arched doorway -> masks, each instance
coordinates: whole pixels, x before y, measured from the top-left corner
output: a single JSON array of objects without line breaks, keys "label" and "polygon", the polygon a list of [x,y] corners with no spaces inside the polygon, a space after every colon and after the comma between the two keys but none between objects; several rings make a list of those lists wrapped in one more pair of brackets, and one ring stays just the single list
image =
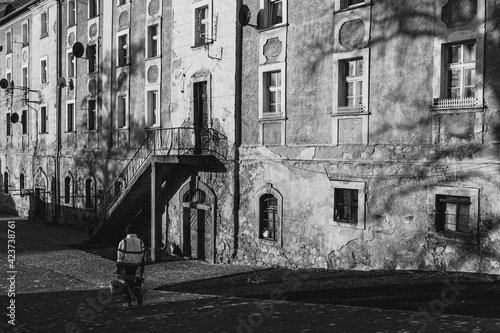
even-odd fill
[{"label": "arched doorway", "polygon": [[34,178],[34,219],[38,221],[45,221],[47,217],[48,212],[47,207],[47,185],[48,181],[46,175],[41,168],[37,172]]},{"label": "arched doorway", "polygon": [[201,259],[213,263],[215,259],[215,196],[209,187],[200,182],[188,182],[182,189],[180,193],[180,197],[182,205],[182,229],[181,233],[182,237],[182,250],[184,255],[196,259]]}]

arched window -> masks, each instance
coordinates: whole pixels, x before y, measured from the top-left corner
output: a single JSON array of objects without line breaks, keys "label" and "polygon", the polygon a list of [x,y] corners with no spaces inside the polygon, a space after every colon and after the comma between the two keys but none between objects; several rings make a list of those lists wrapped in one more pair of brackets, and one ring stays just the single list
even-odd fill
[{"label": "arched window", "polygon": [[85,204],[86,208],[92,208],[93,206],[93,194],[92,196],[93,190],[93,180],[90,178],[88,178],[85,182]]},{"label": "arched window", "polygon": [[264,239],[276,240],[276,231],[278,224],[278,200],[274,195],[270,194],[263,194],[259,199],[259,238]]},{"label": "arched window", "polygon": [[4,173],[4,193],[8,194],[9,178],[9,174],[6,170]]},{"label": "arched window", "polygon": [[68,204],[71,202],[72,191],[72,180],[70,176],[66,176],[65,178],[64,185],[64,201],[67,205]]}]

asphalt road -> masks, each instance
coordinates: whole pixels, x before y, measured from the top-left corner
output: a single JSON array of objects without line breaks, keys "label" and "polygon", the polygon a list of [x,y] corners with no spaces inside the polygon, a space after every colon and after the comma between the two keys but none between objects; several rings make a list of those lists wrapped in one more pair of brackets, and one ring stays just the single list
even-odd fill
[{"label": "asphalt road", "polygon": [[[195,261],[167,262],[147,267],[144,305],[124,308],[121,296],[111,295],[107,286],[115,264],[111,261],[71,247],[86,240],[87,235],[78,231],[20,220],[15,222],[15,234],[9,231],[9,217],[0,217],[0,247],[2,251],[0,262],[4,277],[0,282],[1,293],[0,302],[3,312],[0,327],[1,332],[85,332],[251,332],[500,332],[500,320],[462,316],[425,313],[334,305],[311,304],[281,301],[278,294],[273,300],[262,300],[156,291],[150,290],[164,283],[184,282],[202,277],[212,277],[249,271],[251,267],[225,265],[211,265]],[[15,261],[8,257],[8,244],[15,253]]]}]

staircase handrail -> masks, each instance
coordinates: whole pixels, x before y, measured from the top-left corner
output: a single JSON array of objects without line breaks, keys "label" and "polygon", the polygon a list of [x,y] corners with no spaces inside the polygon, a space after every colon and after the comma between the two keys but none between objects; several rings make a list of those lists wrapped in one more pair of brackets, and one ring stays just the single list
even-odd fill
[{"label": "staircase handrail", "polygon": [[[227,154],[227,136],[212,128],[179,127],[175,128],[157,128],[148,130],[146,138],[110,186],[101,196],[90,216],[89,220],[91,224],[89,228],[91,236],[96,226],[121,194],[124,188],[127,188],[130,182],[148,159],[151,155],[155,155],[157,151],[162,151],[164,155],[171,155],[172,151],[176,151],[177,155],[192,153],[197,153],[201,154],[205,153],[216,155],[221,158],[225,159]],[[197,131],[201,139],[200,147],[196,147],[196,142],[195,138]]]}]

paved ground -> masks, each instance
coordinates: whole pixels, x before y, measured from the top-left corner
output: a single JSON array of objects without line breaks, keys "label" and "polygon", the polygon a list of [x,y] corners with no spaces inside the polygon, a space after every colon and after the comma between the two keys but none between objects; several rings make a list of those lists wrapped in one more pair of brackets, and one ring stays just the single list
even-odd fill
[{"label": "paved ground", "polygon": [[[171,261],[148,266],[146,274],[147,284],[145,302],[141,307],[123,308],[121,297],[111,295],[107,288],[114,267],[114,262],[71,247],[86,240],[87,235],[78,231],[24,221],[16,221],[15,297],[9,297],[7,291],[10,286],[7,250],[8,238],[7,225],[8,217],[0,218],[0,246],[4,254],[0,256],[0,265],[4,272],[0,284],[1,290],[0,303],[3,310],[0,325],[0,331],[17,332],[246,332],[500,332],[500,320],[459,316],[345,306],[312,304],[281,301],[278,293],[274,300],[257,300],[216,296],[153,291],[149,289],[165,283],[183,282],[204,277],[212,277],[249,271],[251,267],[224,265],[211,265],[195,261]],[[15,299],[15,327],[9,324],[9,303]]]}]

